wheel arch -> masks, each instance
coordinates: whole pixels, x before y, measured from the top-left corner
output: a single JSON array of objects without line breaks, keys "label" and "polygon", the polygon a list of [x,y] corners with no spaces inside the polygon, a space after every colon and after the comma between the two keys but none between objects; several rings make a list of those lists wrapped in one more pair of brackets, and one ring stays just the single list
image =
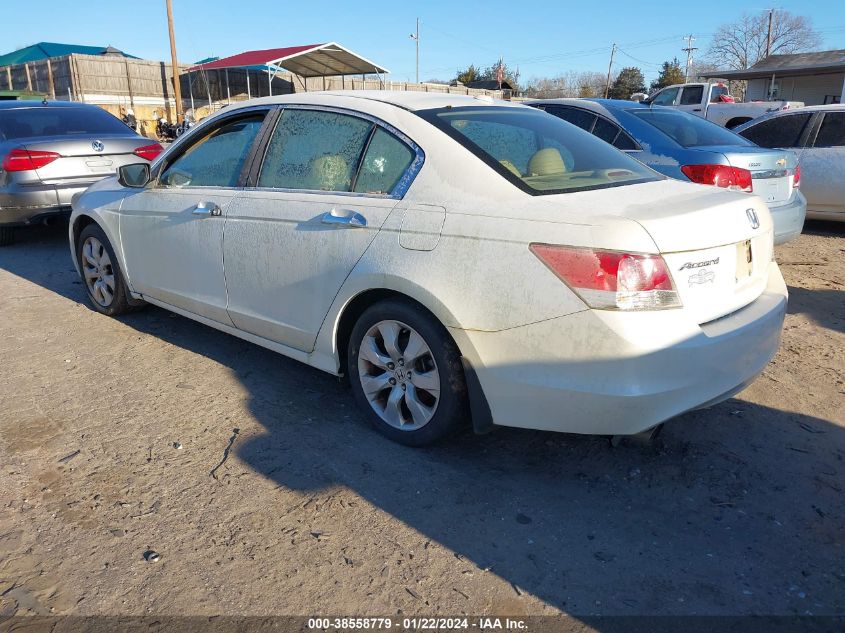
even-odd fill
[{"label": "wheel arch", "polygon": [[[439,322],[448,331],[450,325],[455,325],[454,315],[429,293],[420,288],[418,292],[397,289],[389,284],[385,286],[361,289],[347,300],[338,312],[333,331],[333,348],[336,355],[340,373],[344,373],[347,357],[347,350],[350,336],[356,322],[366,309],[375,304],[386,299],[399,299],[407,301],[417,306]],[[454,341],[454,337],[449,334],[450,338]],[[460,346],[455,343],[460,351]]]}]

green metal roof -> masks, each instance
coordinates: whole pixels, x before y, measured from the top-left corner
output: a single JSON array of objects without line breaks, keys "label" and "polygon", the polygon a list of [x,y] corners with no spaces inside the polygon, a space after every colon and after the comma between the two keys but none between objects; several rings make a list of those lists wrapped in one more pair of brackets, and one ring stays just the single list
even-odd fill
[{"label": "green metal roof", "polygon": [[0,56],[0,67],[19,64],[72,54],[103,55],[107,52],[134,59],[138,58],[111,47],[93,46],[45,42],[40,42],[32,45]]}]

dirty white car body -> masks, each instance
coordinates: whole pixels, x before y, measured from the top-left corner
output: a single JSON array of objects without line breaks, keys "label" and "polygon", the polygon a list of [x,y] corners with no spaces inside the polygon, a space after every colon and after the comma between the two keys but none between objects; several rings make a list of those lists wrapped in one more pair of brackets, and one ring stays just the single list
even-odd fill
[{"label": "dirty white car body", "polygon": [[[440,365],[440,382],[429,389],[442,395],[450,383],[464,382],[476,431],[498,425],[590,434],[633,434],[691,409],[726,399],[756,378],[777,350],[788,293],[772,254],[772,220],[764,202],[756,197],[666,179],[572,125],[527,107],[451,95],[387,92],[303,93],[250,101],[207,119],[153,163],[153,180],[140,189],[123,188],[115,178],[101,182],[75,201],[69,232],[76,266],[82,272],[79,236],[87,224],[97,223],[112,246],[131,299],[150,302],[336,375],[347,373],[347,353],[365,353],[350,346],[351,321],[368,305],[397,297],[446,333],[460,353],[463,376]],[[337,111],[371,121],[409,145],[415,156],[389,196],[255,186],[263,176],[225,188],[166,186],[156,179],[183,150],[226,117],[284,108],[280,121],[295,109]],[[612,154],[609,177],[632,181],[545,195],[527,192],[507,170],[456,140],[466,125],[460,113],[480,110],[485,117],[498,117],[500,112],[547,118],[580,143],[599,144]],[[667,270],[654,289],[630,293],[581,287],[555,264],[561,253],[598,251],[633,270]],[[386,412],[405,375],[384,372]],[[398,428],[421,431],[409,399]],[[249,178],[258,174],[263,149],[255,155]],[[430,120],[441,116],[449,122],[438,128]]]}]

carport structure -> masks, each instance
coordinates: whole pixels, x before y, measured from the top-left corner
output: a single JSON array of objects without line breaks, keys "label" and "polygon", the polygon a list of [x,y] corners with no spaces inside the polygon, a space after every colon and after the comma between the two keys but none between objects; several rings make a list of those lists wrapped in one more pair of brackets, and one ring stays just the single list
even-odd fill
[{"label": "carport structure", "polygon": [[[212,70],[225,70],[227,95],[229,96],[228,69],[233,68],[261,69],[267,71],[269,91],[272,96],[272,81],[279,72],[284,70],[307,79],[313,77],[323,77],[325,86],[325,77],[376,74],[381,79],[381,75],[389,73],[387,69],[351,51],[335,42],[328,43],[248,51],[199,64],[188,69],[188,73]],[[249,85],[249,76],[247,73],[247,96],[251,97]],[[307,81],[305,85],[307,91]]]}]

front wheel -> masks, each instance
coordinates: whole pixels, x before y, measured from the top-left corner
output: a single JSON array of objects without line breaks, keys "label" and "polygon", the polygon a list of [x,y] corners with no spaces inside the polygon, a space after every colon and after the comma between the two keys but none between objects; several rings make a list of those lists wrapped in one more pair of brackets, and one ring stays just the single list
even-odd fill
[{"label": "front wheel", "polygon": [[356,400],[373,426],[392,440],[411,446],[421,446],[437,441],[465,426],[469,419],[466,386],[458,348],[442,325],[424,309],[410,302],[390,299],[380,302],[367,309],[356,322],[350,338],[348,353],[348,373]]},{"label": "front wheel", "polygon": [[143,306],[144,302],[132,299],[113,248],[101,227],[96,224],[90,224],[82,230],[77,243],[77,257],[90,302],[96,311],[109,316],[116,316],[133,311]]}]

